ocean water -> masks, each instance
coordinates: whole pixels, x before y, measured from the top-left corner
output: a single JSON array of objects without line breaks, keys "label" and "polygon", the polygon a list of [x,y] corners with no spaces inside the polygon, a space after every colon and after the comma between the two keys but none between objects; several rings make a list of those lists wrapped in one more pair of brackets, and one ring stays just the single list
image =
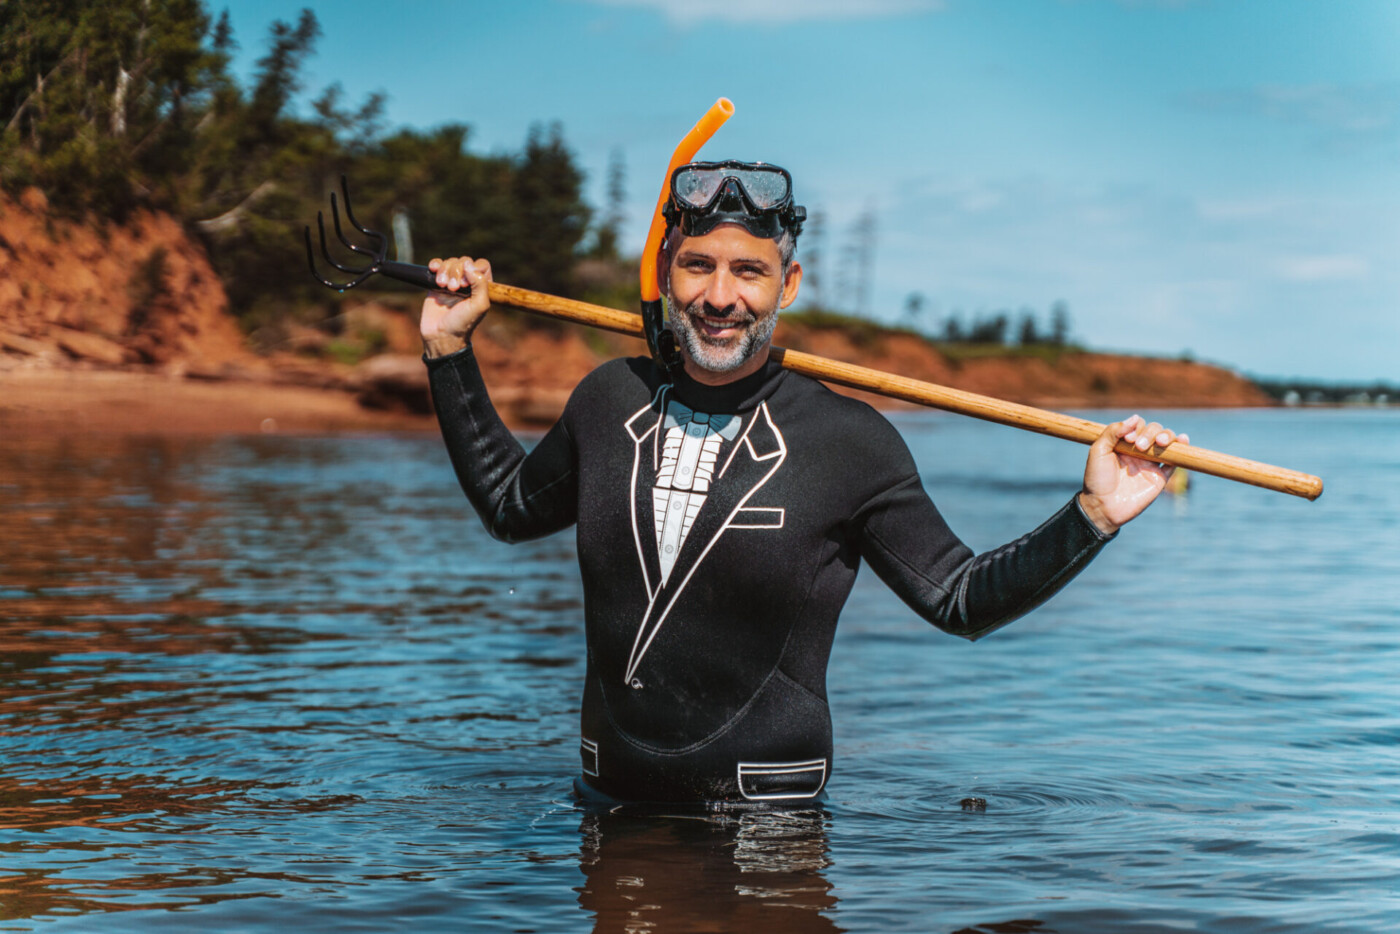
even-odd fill
[{"label": "ocean water", "polygon": [[[1205,477],[1132,524],[1065,593],[975,646],[932,630],[864,571],[843,617],[829,673],[837,761],[825,800],[812,809],[591,813],[572,799],[583,654],[580,595],[571,535],[508,548],[489,539],[469,511],[436,437],[0,438],[0,931],[591,931],[1372,932],[1400,927],[1400,410],[1168,412],[1199,444],[1323,475],[1328,491],[1315,503]],[[1032,528],[1077,490],[1084,448],[948,415],[894,415],[949,523],[974,547],[988,548]]]}]

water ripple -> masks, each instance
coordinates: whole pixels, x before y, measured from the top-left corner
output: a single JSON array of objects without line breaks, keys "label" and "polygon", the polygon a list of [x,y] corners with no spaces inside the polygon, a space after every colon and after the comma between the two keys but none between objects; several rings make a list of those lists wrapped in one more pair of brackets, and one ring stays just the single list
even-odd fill
[{"label": "water ripple", "polygon": [[[1400,510],[1388,466],[1400,462],[1395,413],[1181,413],[1194,438],[1267,461],[1307,463],[1329,480],[1328,496],[1311,505],[1198,477],[1188,498],[1155,506],[1070,587],[1032,616],[976,645],[940,636],[863,573],[838,633],[829,681],[838,755],[825,800],[810,809],[596,809],[574,800],[583,610],[570,535],[506,549],[488,538],[463,503],[438,440],[421,438],[19,439],[0,450],[0,928],[19,931],[352,930],[694,930],[1063,932],[1287,932],[1391,930],[1400,920],[1393,868],[1400,855],[1400,720],[1396,720],[1400,559],[1388,518]],[[976,548],[1017,537],[1070,497],[1083,451],[989,426],[904,415],[897,420],[948,520]]]}]

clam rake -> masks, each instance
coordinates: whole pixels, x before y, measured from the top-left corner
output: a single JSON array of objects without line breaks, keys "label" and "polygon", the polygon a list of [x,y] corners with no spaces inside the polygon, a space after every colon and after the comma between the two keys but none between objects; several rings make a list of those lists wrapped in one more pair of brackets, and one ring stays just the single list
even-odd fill
[{"label": "clam rake", "polygon": [[[773,346],[770,357],[785,368],[816,379],[1089,445],[1103,432],[1104,424]],[[336,263],[328,251],[323,213],[318,212],[317,220],[322,256],[330,266],[352,278],[340,284],[322,276],[316,265],[309,225],[305,230],[305,244],[312,275],[325,286],[341,292],[357,287],[377,273],[428,290],[437,289],[436,274],[424,266],[387,260],[388,240],[384,234],[362,226],[353,215],[346,178],[341,176],[341,189],[347,221],[374,246],[360,246],[347,239],[342,229],[335,193],[331,194],[332,226],[341,245],[371,261],[361,268]],[[1144,453],[1122,440],[1114,448],[1123,455],[1146,458],[1312,500],[1321,495],[1324,483],[1316,476],[1190,445],[1154,446]],[[494,282],[487,285],[490,301],[549,317],[565,320],[639,338],[646,336],[640,315]]]}]

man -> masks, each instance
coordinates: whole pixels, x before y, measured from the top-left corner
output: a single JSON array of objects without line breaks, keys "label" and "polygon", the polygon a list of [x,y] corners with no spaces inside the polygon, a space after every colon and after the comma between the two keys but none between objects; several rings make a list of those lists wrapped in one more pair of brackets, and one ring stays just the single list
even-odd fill
[{"label": "man", "polygon": [[791,252],[806,212],[792,203],[789,174],[764,164],[696,163],[675,171],[666,212],[669,230],[658,259],[658,279],[679,344],[679,359],[665,365],[643,358],[607,362],[579,383],[558,423],[527,455],[493,410],[470,350],[470,335],[488,309],[489,262],[465,257],[431,262],[443,291],[427,295],[421,322],[435,405],[457,476],[491,534],[508,542],[541,536],[575,524],[585,597],[587,667],[581,716],[582,793],[647,801],[800,801],[818,796],[831,773],[832,747],[824,674],[837,620],[863,558],[915,611],[946,631],[976,640],[1036,606],[1062,586],[1161,491],[1171,469],[1112,450],[1120,437],[1144,451],[1187,439],[1137,416],[1109,426],[1090,449],[1082,491],[1040,527],[1008,545],[976,556],[951,532],[925,492],[907,448],[893,427],[872,408],[779,367],[768,355],[777,313],[796,299],[803,272]]}]

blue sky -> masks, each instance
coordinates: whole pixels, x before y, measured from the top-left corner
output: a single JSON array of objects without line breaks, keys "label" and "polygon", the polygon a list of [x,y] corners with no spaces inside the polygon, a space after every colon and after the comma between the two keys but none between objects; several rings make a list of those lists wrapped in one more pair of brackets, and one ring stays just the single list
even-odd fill
[{"label": "blue sky", "polygon": [[[1095,348],[1173,355],[1186,351],[1257,375],[1400,381],[1400,4],[1386,0],[1232,2],[1125,0],[517,0],[511,3],[415,2],[391,5],[341,0],[311,4],[325,33],[307,70],[308,93],[340,81],[352,102],[383,89],[392,124],[467,123],[474,152],[519,149],[532,123],[559,121],[588,178],[589,200],[598,206],[610,152],[620,150],[627,166],[628,212],[624,241],[638,251],[672,146],[719,95],[733,99],[737,112],[702,153],[703,157],[764,159],[792,170],[799,201],[826,214],[824,299],[851,309],[857,300],[832,288],[855,277],[834,267],[861,211],[876,213],[873,316],[898,322],[910,292],[925,296],[925,318],[1029,308],[1044,318],[1054,301],[1068,303],[1076,336]],[[303,3],[239,0],[227,4],[241,45],[238,68],[250,71],[272,19],[294,19]]]}]

